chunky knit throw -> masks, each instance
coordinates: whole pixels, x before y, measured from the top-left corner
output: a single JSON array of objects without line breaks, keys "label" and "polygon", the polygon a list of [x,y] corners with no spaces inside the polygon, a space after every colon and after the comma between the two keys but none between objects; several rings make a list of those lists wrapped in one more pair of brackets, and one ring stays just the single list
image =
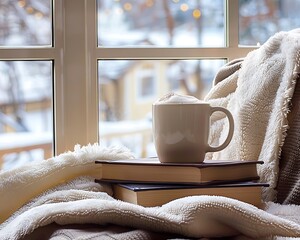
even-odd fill
[{"label": "chunky knit throw", "polygon": [[[248,204],[233,199],[217,196],[195,196],[178,199],[159,207],[148,208],[116,200],[110,196],[112,192],[110,186],[97,184],[93,180],[95,159],[117,159],[130,156],[129,152],[123,152],[115,148],[101,148],[96,144],[78,148],[73,152],[64,154],[58,157],[26,166],[18,170],[5,172],[0,175],[2,184],[0,189],[1,197],[7,194],[11,196],[9,201],[1,202],[0,208],[2,224],[0,226],[0,239],[18,239],[32,233],[35,229],[55,222],[60,225],[73,224],[88,224],[92,223],[101,225],[112,224],[155,232],[169,233],[189,237],[209,237],[232,236],[240,234],[257,239],[273,236],[300,236],[300,221],[298,225],[293,218],[289,219],[290,215],[300,211],[300,206],[291,206],[282,210],[279,205],[268,203],[265,208],[276,213],[272,214]],[[82,169],[77,172],[92,176],[81,177],[63,184],[71,175],[74,169]],[[20,199],[12,196],[20,190],[24,198]],[[48,186],[43,185],[45,177],[51,186],[48,190]],[[38,195],[35,187],[45,191]],[[43,187],[38,187],[40,182]],[[62,170],[65,174],[59,174]]]},{"label": "chunky knit throw", "polygon": [[278,192],[277,195],[277,202],[285,204],[296,204],[300,205],[300,145],[300,80],[300,72],[298,78],[290,107],[291,111],[288,116],[289,128],[287,132],[287,136],[285,140],[280,158],[279,165],[279,174],[277,186],[276,188]]},{"label": "chunky knit throw", "polygon": [[[260,166],[259,171],[261,181],[269,183],[271,187],[267,189],[264,194],[265,201],[274,201],[276,197],[276,193],[275,188],[278,180],[279,164],[279,158],[283,144],[285,139],[288,126],[287,115],[289,111],[289,104],[294,92],[296,80],[300,69],[300,28],[289,32],[281,32],[276,34],[258,49],[249,53],[243,60],[232,62],[220,70],[215,80],[215,85],[204,99],[213,105],[226,107],[233,115],[235,122],[234,136],[229,146],[222,151],[207,155],[210,159],[264,160],[264,164]],[[211,135],[211,142],[217,145],[227,136],[228,129],[228,125],[224,116],[217,115],[213,118],[212,125],[213,131]]]}]

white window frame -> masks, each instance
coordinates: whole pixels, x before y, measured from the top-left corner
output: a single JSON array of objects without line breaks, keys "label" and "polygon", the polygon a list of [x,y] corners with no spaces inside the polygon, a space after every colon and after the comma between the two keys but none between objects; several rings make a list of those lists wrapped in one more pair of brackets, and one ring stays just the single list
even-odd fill
[{"label": "white window frame", "polygon": [[225,8],[226,16],[226,47],[210,48],[176,48],[166,47],[144,48],[139,46],[138,48],[131,47],[118,48],[120,47],[97,47],[97,13],[96,0],[53,0],[54,13],[53,14],[53,37],[54,45],[52,48],[46,47],[33,48],[29,47],[23,48],[14,48],[0,47],[0,60],[52,60],[54,63],[54,130],[54,151],[55,155],[74,149],[74,145],[78,144],[82,145],[98,142],[98,134],[99,130],[98,117],[98,105],[97,60],[120,60],[124,59],[133,60],[145,59],[143,60],[176,59],[205,59],[209,58],[218,59],[227,59],[228,61],[245,56],[256,47],[240,47],[238,43],[239,39],[238,35],[239,31],[238,27],[239,11],[238,4],[239,0],[226,0]]}]

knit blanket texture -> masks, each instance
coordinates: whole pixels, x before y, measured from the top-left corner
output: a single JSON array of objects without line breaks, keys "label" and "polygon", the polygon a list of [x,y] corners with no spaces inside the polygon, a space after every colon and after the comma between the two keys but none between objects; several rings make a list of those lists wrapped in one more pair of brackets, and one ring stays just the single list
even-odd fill
[{"label": "knit blanket texture", "polygon": [[[148,208],[113,199],[111,186],[107,184],[99,184],[94,182],[102,167],[94,164],[95,160],[106,159],[123,159],[134,158],[131,152],[124,148],[111,147],[105,148],[98,145],[76,146],[74,150],[46,160],[33,162],[27,165],[0,173],[0,239],[23,239],[40,229],[54,223],[63,226],[74,224],[97,224],[100,230],[105,231],[104,227],[113,225],[137,230],[122,235],[122,239],[152,239],[152,233],[171,234],[165,239],[176,238],[202,238],[234,236],[238,239],[289,239],[300,236],[300,206],[276,204],[276,184],[279,170],[278,161],[288,126],[287,116],[289,109],[289,103],[294,93],[296,74],[299,70],[300,30],[277,33],[258,49],[251,52],[242,60],[236,60],[224,66],[216,76],[213,87],[205,98],[211,105],[226,107],[231,111],[235,120],[235,132],[231,144],[222,152],[207,154],[208,159],[263,160],[264,164],[258,169],[261,181],[269,183],[270,187],[264,193],[263,199],[265,203],[263,209],[232,199],[219,196],[195,196],[178,199],[161,206]],[[213,114],[211,141],[215,145],[223,141],[227,134],[228,124],[223,115]],[[103,239],[120,239],[117,231],[106,231]],[[77,239],[86,239],[79,235]]]}]

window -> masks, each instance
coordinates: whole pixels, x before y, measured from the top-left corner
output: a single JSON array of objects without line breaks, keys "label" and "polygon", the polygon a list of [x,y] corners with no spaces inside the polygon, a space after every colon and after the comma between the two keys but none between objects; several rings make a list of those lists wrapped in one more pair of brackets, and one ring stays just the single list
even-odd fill
[{"label": "window", "polygon": [[144,1],[126,0],[111,1],[107,0],[97,0],[98,10],[98,46],[143,46],[147,45],[152,46],[160,46],[165,47],[169,46],[176,47],[220,47],[225,46],[224,0],[207,1],[189,0],[172,0],[162,1],[148,0]]},{"label": "window", "polygon": [[[19,1],[1,1],[0,6],[0,53],[1,51],[0,69],[0,169],[7,169],[21,165],[29,161],[39,159],[50,158],[53,154],[53,63],[53,59],[41,57],[42,50],[51,47],[52,43],[52,4],[50,0],[34,1],[29,1],[21,0]],[[35,57],[34,51],[37,53]]]},{"label": "window", "polygon": [[147,99],[151,99],[151,100],[157,96],[157,84],[156,77],[159,73],[160,75],[159,69],[155,68],[155,63],[152,64],[148,63],[149,64],[144,63],[137,71],[136,75],[136,97],[138,102],[147,101]]},{"label": "window", "polygon": [[52,43],[52,30],[51,32],[52,24],[52,4],[50,0],[32,1],[21,0],[17,1],[2,0],[0,3],[0,45],[13,47],[20,46],[18,47],[33,46],[35,47],[40,46],[47,47],[45,46],[51,47]]},{"label": "window", "polygon": [[300,1],[286,0],[285,1],[281,0],[265,0],[261,1],[255,0],[239,0],[239,43],[242,45],[259,45],[265,42],[268,38],[276,33],[276,32],[285,30],[285,31],[294,29],[299,27],[300,19],[298,12],[300,5]]},{"label": "window", "polygon": [[[39,148],[17,154],[3,153],[0,157],[0,164],[3,160],[8,168],[24,159],[42,159],[45,152],[47,156],[58,154],[73,149],[75,145],[99,142],[104,145],[119,143],[126,145],[138,156],[155,155],[151,140],[151,103],[169,91],[174,91],[202,98],[211,86],[214,75],[225,62],[244,56],[264,42],[277,31],[293,29],[300,26],[300,20],[298,12],[300,0],[214,0],[164,0],[160,1],[148,0],[21,0],[15,1],[3,0],[0,4],[0,128],[0,138],[5,134],[26,132],[38,137],[41,146],[47,139],[51,151]],[[21,143],[21,139],[9,142],[9,138],[4,137],[7,150],[15,143]]]},{"label": "window", "polygon": [[[101,143],[108,145],[114,143],[126,145],[139,156],[156,155],[151,142],[151,111],[152,103],[170,91],[175,91],[179,93],[193,95],[202,99],[211,87],[213,78],[218,70],[228,59],[240,56],[250,50],[244,48],[242,52],[229,50],[226,35],[226,14],[227,10],[226,5],[227,1],[220,0],[211,2],[195,0],[139,1],[113,1],[97,0],[97,38],[98,44],[96,57],[100,60],[98,65],[99,97],[99,138]],[[238,45],[232,47],[238,51]],[[237,24],[231,27],[237,28]],[[229,44],[235,44],[233,40]]]}]

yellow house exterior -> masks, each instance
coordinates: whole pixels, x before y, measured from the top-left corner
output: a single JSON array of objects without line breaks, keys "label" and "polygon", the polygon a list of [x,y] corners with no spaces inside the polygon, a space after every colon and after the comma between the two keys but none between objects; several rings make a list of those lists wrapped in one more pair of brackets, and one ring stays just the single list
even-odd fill
[{"label": "yellow house exterior", "polygon": [[[105,81],[100,77],[100,101],[103,105],[101,113],[101,120],[135,120],[144,119],[151,116],[152,104],[159,98],[171,91],[176,91],[177,93],[188,94],[182,84],[178,84],[178,88],[174,89],[171,85],[167,72],[169,67],[173,60],[161,60],[157,61],[153,60],[142,60],[140,61],[131,61],[125,71],[119,73],[118,78]],[[189,84],[194,85],[197,80],[194,73],[193,75],[189,75],[188,80]],[[108,116],[109,112],[113,112],[113,119]]]}]

